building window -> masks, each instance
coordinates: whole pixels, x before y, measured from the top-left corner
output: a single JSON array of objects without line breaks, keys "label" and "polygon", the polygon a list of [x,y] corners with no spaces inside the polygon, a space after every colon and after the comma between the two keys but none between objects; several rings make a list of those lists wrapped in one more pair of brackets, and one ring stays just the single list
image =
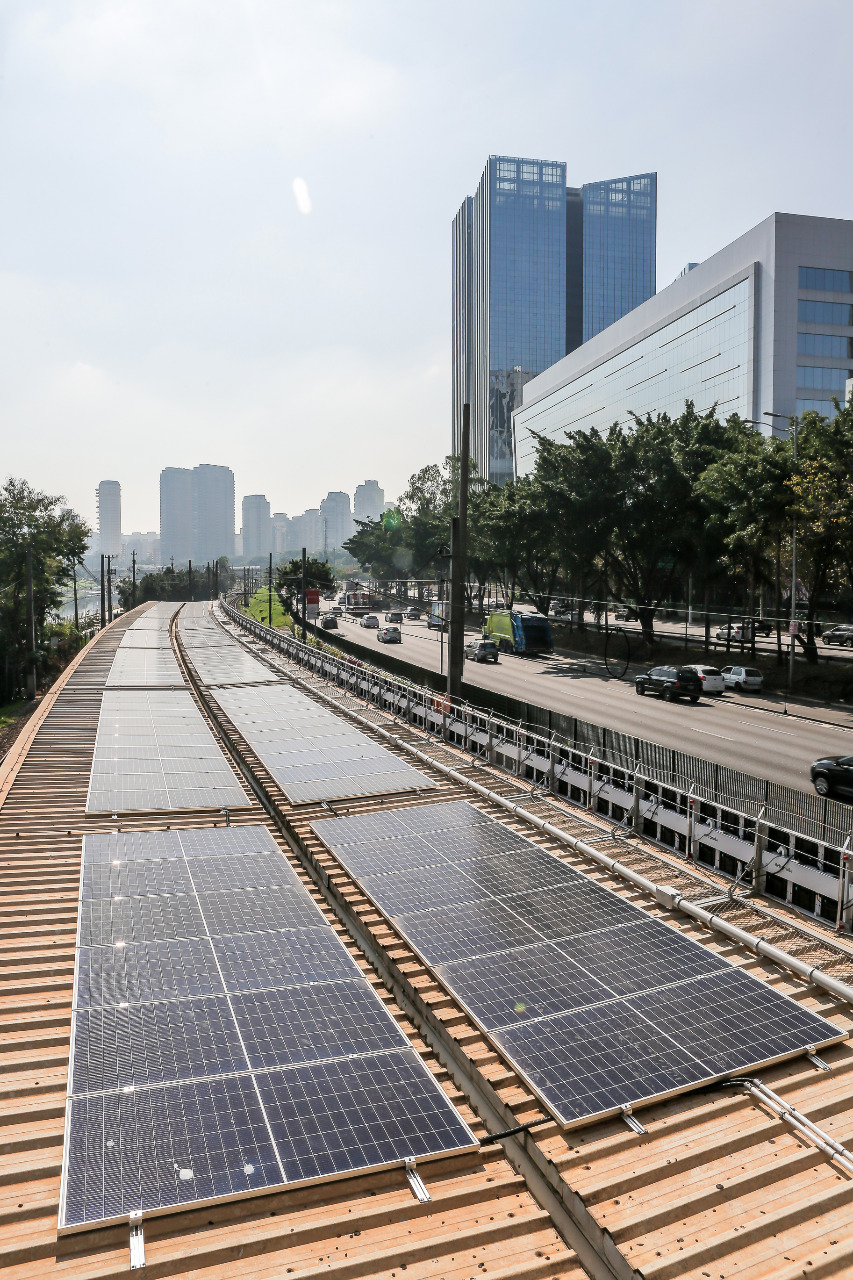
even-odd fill
[{"label": "building window", "polygon": [[797,401],[797,408],[794,409],[798,417],[802,417],[804,413],[820,413],[821,417],[828,417],[832,420],[838,412],[833,401]]},{"label": "building window", "polygon": [[767,895],[771,896],[783,901],[787,901],[787,892],[788,882],[783,878],[768,872],[765,878],[765,891]]},{"label": "building window", "polygon": [[721,851],[719,855],[719,860],[718,865],[720,870],[726,874],[735,878],[741,868],[741,864],[737,859],[730,855]]},{"label": "building window", "polygon": [[821,895],[819,901],[819,915],[824,919],[835,923],[837,918],[837,899],[825,895]]},{"label": "building window", "polygon": [[536,181],[538,176],[537,171],[538,166],[534,163],[522,162],[521,169],[521,177],[523,181]]},{"label": "building window", "polygon": [[840,392],[844,392],[847,379],[853,376],[853,372],[848,369],[806,366],[799,366],[797,370],[797,386],[805,388],[810,388]]},{"label": "building window", "polygon": [[542,181],[546,183],[557,184],[561,182],[561,177],[560,166],[543,164],[542,169]]},{"label": "building window", "polygon": [[830,324],[830,325],[849,326],[853,323],[853,308],[848,304],[834,303],[800,299],[798,303],[798,320],[802,322]]},{"label": "building window", "polygon": [[799,271],[799,288],[828,292],[851,293],[851,271],[804,267],[800,266]]},{"label": "building window", "polygon": [[792,893],[791,898],[792,904],[814,915],[816,908],[816,893],[798,884],[792,884]]},{"label": "building window", "polygon": [[513,162],[500,160],[497,165],[497,174],[498,178],[509,178],[514,179],[517,175],[516,164]]},{"label": "building window", "polygon": [[802,355],[841,359],[853,358],[853,339],[841,335],[800,332],[798,336],[798,354]]}]

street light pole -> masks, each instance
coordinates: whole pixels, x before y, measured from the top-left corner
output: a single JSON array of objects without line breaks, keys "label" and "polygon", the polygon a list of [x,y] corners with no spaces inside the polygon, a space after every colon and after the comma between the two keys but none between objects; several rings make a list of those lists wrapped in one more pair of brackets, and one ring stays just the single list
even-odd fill
[{"label": "street light pole", "polygon": [[[792,554],[791,587],[790,638],[788,687],[789,698],[793,690],[795,651],[796,617],[797,556],[797,526],[796,511],[794,511],[792,525]],[[794,462],[796,465],[799,420],[795,415],[787,419],[793,423],[794,441]],[[764,415],[773,418],[785,418],[786,415],[770,411],[764,411]]]}]

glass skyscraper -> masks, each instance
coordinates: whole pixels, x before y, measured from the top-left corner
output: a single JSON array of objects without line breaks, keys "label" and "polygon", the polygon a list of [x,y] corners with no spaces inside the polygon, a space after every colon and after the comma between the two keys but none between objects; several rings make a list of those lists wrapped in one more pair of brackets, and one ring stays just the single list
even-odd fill
[{"label": "glass skyscraper", "polygon": [[[524,384],[581,344],[587,337],[587,297],[600,329],[655,292],[656,175],[642,175],[581,188],[566,188],[566,163],[505,156],[490,156],[475,195],[464,200],[453,222],[452,393],[453,452],[459,453],[463,403],[471,405],[471,453],[479,474],[501,485],[514,475],[512,412],[521,405]],[[599,193],[614,188],[613,212]],[[625,209],[615,195],[621,192],[624,183]],[[607,204],[607,216],[601,216],[601,203]]]},{"label": "glass skyscraper", "polygon": [[650,173],[588,184],[583,186],[583,339],[584,343],[655,294],[656,276],[656,174]]}]

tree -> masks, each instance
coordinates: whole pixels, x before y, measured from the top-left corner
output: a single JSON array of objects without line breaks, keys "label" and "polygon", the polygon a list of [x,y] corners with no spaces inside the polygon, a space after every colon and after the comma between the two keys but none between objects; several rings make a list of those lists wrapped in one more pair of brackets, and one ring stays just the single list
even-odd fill
[{"label": "tree", "polygon": [[64,588],[71,576],[73,564],[81,559],[92,531],[76,513],[62,506],[63,498],[34,490],[26,480],[9,478],[0,489],[0,650],[7,696],[12,696],[19,683],[30,646],[27,635],[26,568],[27,547],[32,549],[34,613],[37,651],[44,634],[46,615],[61,605]]},{"label": "tree", "polygon": [[[278,592],[287,612],[298,614],[300,610],[302,581],[302,563],[301,556],[275,566],[275,587]],[[305,587],[318,588],[322,595],[331,592],[335,586],[335,576],[334,571],[327,561],[310,557],[306,559]]]}]

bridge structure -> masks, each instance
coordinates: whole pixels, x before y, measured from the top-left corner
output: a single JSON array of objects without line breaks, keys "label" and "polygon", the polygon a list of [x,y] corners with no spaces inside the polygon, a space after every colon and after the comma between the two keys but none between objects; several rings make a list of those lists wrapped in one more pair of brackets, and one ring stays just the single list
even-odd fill
[{"label": "bridge structure", "polygon": [[[134,610],[95,636],[45,699],[0,768],[0,883],[3,893],[0,1039],[4,1158],[0,1255],[8,1276],[111,1276],[142,1268],[159,1275],[364,1276],[630,1277],[843,1275],[853,1266],[853,1181],[850,1029],[853,1025],[853,954],[826,927],[800,927],[789,915],[742,901],[736,919],[715,912],[731,885],[713,866],[693,866],[638,832],[628,840],[609,815],[530,783],[408,719],[368,682],[343,684],[319,660],[244,628],[219,605]],[[93,920],[150,920],[168,894],[161,858],[145,884],[141,875],[98,898],[82,871],[97,848],[128,849],[136,841],[205,841],[262,830],[266,856],[274,854],[371,993],[467,1133],[414,1167],[408,1159],[202,1199],[192,1194],[101,1218],[90,1210],[69,1222],[68,1198],[82,1013],[80,952],[106,943],[83,933]],[[462,805],[506,842],[509,858],[548,856],[560,874],[640,915],[640,929],[666,928],[701,952],[710,971],[723,962],[776,999],[788,999],[809,1027],[831,1026],[834,1034],[767,1060],[748,1075],[722,1070],[706,1081],[565,1122],[449,974],[437,966],[343,846],[329,836],[329,824],[423,820],[427,809]],[[356,751],[351,768],[321,780],[308,758],[331,718]],[[271,887],[253,898],[247,936],[270,939]],[[312,725],[290,754],[303,763],[283,763],[281,725]],[[198,890],[202,911],[236,912],[241,889],[225,888],[212,906]],[[155,1003],[190,999],[161,968]],[[121,1087],[145,1093],[156,1054],[139,1017],[148,1080]],[[602,1089],[613,1084],[607,1060],[594,1068]],[[139,991],[114,1007],[139,1005]],[[656,957],[637,953],[638,970]]]}]

